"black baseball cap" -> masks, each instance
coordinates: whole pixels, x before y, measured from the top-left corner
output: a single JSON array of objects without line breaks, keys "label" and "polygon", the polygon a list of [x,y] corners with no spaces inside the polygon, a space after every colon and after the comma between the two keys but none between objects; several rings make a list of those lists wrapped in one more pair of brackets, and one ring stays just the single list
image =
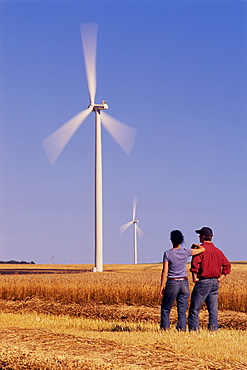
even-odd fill
[{"label": "black baseball cap", "polygon": [[207,227],[203,227],[199,230],[195,230],[196,233],[204,236],[213,236],[213,232],[211,228]]}]

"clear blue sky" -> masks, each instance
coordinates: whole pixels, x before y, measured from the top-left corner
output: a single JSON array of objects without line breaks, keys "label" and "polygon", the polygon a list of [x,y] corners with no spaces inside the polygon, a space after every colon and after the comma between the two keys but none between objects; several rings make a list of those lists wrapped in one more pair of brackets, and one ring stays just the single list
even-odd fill
[{"label": "clear blue sky", "polygon": [[199,239],[193,230],[208,225],[214,230],[214,241],[230,260],[246,260],[247,200],[247,131],[246,127],[247,67],[247,1],[175,0],[146,0],[20,1],[9,0],[0,2],[1,18],[1,58],[0,197],[0,260],[12,259],[51,263],[51,257],[55,257],[55,263],[94,263],[94,113],[89,116],[61,154],[54,166],[50,166],[41,142],[66,121],[87,107],[89,102],[80,34],[80,24],[88,22],[98,23],[97,72],[97,86],[96,103],[105,98],[109,106],[108,114],[137,129],[138,133],[131,156],[126,155],[103,129],[104,250],[104,263],[133,263],[133,231],[130,227],[122,236],[118,227],[131,220],[133,196],[138,198],[137,217],[144,234],[138,241],[138,262],[145,263],[162,261],[163,250],[170,248],[169,234],[172,229],[180,229],[184,234],[187,248]]}]

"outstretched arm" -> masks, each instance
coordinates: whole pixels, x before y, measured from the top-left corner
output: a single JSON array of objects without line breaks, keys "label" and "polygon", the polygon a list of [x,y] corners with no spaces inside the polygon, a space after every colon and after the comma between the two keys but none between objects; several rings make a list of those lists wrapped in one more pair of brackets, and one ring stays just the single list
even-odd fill
[{"label": "outstretched arm", "polygon": [[192,247],[192,256],[199,254],[205,251],[205,249],[202,245],[196,244],[192,244],[191,249]]}]

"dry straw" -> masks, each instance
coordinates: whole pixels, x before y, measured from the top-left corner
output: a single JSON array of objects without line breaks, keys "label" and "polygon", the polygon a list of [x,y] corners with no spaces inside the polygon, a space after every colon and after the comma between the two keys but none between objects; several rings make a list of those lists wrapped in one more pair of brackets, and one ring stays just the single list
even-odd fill
[{"label": "dry straw", "polygon": [[[23,301],[34,297],[44,300],[65,303],[72,303],[81,304],[92,303],[108,305],[121,304],[155,307],[160,305],[159,288],[161,265],[139,265],[136,269],[132,266],[128,269],[124,266],[116,268],[108,267],[109,271],[102,273],[98,273],[84,272],[76,274],[30,275],[4,275],[0,276],[0,299],[7,300]],[[242,312],[247,312],[247,265],[240,267],[234,267],[231,273],[220,283],[219,304],[220,309]],[[189,279],[191,290],[193,285],[189,275]]]}]

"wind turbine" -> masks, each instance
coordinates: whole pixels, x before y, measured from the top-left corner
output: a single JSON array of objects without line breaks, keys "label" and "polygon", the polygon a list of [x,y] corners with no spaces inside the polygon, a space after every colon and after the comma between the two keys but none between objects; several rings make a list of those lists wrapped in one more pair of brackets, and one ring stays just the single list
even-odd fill
[{"label": "wind turbine", "polygon": [[93,110],[95,114],[95,265],[92,271],[103,271],[103,212],[102,189],[102,150],[101,123],[115,140],[127,154],[130,154],[132,148],[135,140],[136,130],[108,115],[102,111],[109,109],[106,101],[102,100],[101,104],[95,104],[96,88],[96,55],[97,33],[97,25],[88,23],[81,25],[82,48],[83,47],[85,65],[90,103],[87,109],[83,110],[64,124],[46,139],[44,140],[43,145],[51,164],[54,164],[60,154],[73,135]]},{"label": "wind turbine", "polygon": [[133,199],[133,208],[132,217],[132,221],[129,222],[121,226],[120,229],[121,234],[131,225],[133,224],[134,226],[134,264],[137,264],[137,233],[141,239],[141,236],[142,238],[143,232],[139,226],[136,224],[139,222],[136,218],[136,211],[137,203],[137,199],[135,196]]}]

